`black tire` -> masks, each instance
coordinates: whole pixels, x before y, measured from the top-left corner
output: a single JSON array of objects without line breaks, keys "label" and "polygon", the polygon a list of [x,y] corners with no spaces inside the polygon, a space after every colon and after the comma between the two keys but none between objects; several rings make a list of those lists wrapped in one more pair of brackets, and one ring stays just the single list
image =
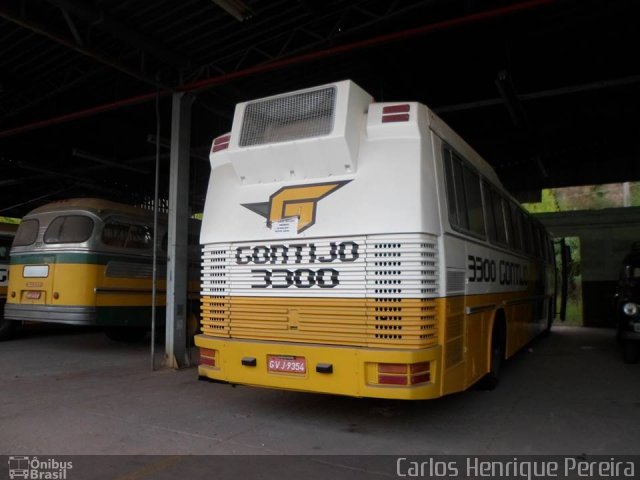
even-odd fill
[{"label": "black tire", "polygon": [[497,322],[493,328],[491,350],[490,370],[478,383],[477,385],[480,390],[490,391],[495,389],[499,383],[500,374],[504,360],[505,354],[505,334],[503,324]]},{"label": "black tire", "polygon": [[17,331],[18,322],[14,321],[6,320],[4,318],[0,318],[0,341],[4,341],[12,339],[15,335],[16,329]]},{"label": "black tire", "polygon": [[200,321],[199,317],[193,313],[189,313],[186,320],[187,324],[187,335],[193,343],[193,337],[200,333],[200,327],[201,329]]},{"label": "black tire", "polygon": [[623,340],[622,345],[622,355],[624,363],[631,364],[639,363],[638,362],[640,359],[640,342],[627,340]]},{"label": "black tire", "polygon": [[105,330],[106,336],[111,340],[122,343],[135,343],[139,342],[144,339],[149,329],[145,327],[112,327]]},{"label": "black tire", "polygon": [[4,306],[5,304],[4,301],[0,304],[0,341],[10,340],[14,337],[19,322],[9,320],[5,320],[4,315]]}]

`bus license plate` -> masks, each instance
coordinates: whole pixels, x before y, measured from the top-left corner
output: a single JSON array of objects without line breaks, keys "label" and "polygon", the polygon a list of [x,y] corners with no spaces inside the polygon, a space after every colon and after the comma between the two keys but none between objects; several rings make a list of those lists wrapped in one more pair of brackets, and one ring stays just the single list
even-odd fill
[{"label": "bus license plate", "polygon": [[306,361],[305,357],[274,355],[268,355],[267,360],[268,372],[298,374],[306,374]]},{"label": "bus license plate", "polygon": [[29,299],[37,300],[40,299],[41,295],[42,292],[36,291],[27,291],[26,294],[26,298]]}]

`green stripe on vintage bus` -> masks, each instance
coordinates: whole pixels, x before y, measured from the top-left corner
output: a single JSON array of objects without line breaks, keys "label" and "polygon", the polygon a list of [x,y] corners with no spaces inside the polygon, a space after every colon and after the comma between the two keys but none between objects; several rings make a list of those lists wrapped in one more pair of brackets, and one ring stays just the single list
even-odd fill
[{"label": "green stripe on vintage bus", "polygon": [[126,255],[108,254],[82,253],[71,252],[67,253],[45,253],[25,254],[11,255],[11,265],[46,264],[90,264],[105,265],[110,261],[125,261],[130,263],[149,264],[152,262],[152,258],[145,259],[135,258]]}]

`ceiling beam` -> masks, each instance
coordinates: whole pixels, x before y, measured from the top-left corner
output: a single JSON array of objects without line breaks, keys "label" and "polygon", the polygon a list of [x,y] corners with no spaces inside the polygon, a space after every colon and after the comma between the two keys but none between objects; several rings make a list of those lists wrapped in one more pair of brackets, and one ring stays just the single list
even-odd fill
[{"label": "ceiling beam", "polygon": [[[528,0],[523,2],[425,25],[350,43],[332,47],[322,50],[278,60],[265,64],[256,65],[239,71],[191,82],[180,86],[175,90],[195,92],[228,83],[235,80],[285,68],[295,65],[300,65],[335,56],[397,42],[405,41],[443,30],[486,21],[549,5],[558,0]],[[36,129],[94,115],[98,113],[138,104],[154,99],[158,96],[165,96],[172,92],[166,89],[158,92],[152,92],[94,107],[80,111],[13,128],[0,131],[0,138],[16,135]]]},{"label": "ceiling beam", "polygon": [[144,72],[140,71],[102,53],[78,44],[73,40],[57,32],[51,30],[39,22],[28,18],[22,13],[14,10],[0,3],[0,17],[1,17],[33,32],[44,36],[68,48],[84,55],[130,76],[148,84],[161,88],[167,88],[167,86],[156,80]]},{"label": "ceiling beam", "polygon": [[81,158],[85,159],[102,164],[108,166],[120,169],[126,170],[145,175],[149,175],[151,172],[148,170],[130,166],[123,163],[114,161],[101,156],[78,149],[72,149],[72,155]]},{"label": "ceiling beam", "polygon": [[189,68],[190,63],[189,60],[171,50],[170,48],[159,41],[143,34],[128,25],[119,19],[101,9],[96,8],[88,2],[80,2],[72,0],[46,0],[50,3],[56,6],[62,10],[68,12],[81,19],[123,41],[129,45],[152,55],[158,60],[178,70]]},{"label": "ceiling beam", "polygon": [[[640,83],[640,74],[615,79],[591,82],[582,84],[528,93],[522,94],[518,94],[519,101],[524,101],[555,97],[570,94],[592,91],[607,88],[615,88]],[[483,100],[443,106],[433,108],[435,113],[442,114],[500,105],[504,103],[503,98],[492,98]]]},{"label": "ceiling beam", "polygon": [[[163,138],[158,139],[156,135],[152,134],[148,134],[146,139],[147,143],[155,145],[157,143],[161,147],[166,149],[170,149],[171,147],[170,141]],[[193,151],[199,148],[192,148],[191,151],[190,156],[197,159],[203,160],[207,162],[210,160],[208,156],[200,154]],[[199,149],[206,148],[207,152],[209,150],[209,146],[204,147],[200,147]]]}]

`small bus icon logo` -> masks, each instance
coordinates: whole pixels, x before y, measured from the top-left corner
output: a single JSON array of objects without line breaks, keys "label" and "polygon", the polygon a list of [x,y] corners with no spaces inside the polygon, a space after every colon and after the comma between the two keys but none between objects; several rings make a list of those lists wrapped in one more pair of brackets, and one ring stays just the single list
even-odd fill
[{"label": "small bus icon logo", "polygon": [[8,460],[9,470],[9,478],[12,480],[18,478],[29,479],[29,456],[10,456]]}]

